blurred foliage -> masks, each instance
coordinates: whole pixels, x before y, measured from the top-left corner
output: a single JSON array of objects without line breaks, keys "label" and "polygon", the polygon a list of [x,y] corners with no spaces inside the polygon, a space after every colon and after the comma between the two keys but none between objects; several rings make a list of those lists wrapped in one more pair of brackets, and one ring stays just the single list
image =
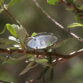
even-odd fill
[{"label": "blurred foliage", "polygon": [[[56,44],[54,48],[58,53],[67,54],[78,49],[83,48],[83,44],[76,40],[72,38],[63,31],[57,28],[57,26],[49,21],[41,12],[41,11],[36,8],[33,3],[32,0],[0,0],[0,14],[1,12],[0,21],[0,29],[2,32],[4,36],[4,38],[3,39],[1,34],[0,43],[0,48],[15,49],[22,49],[22,43],[24,46],[24,41],[26,37],[27,33],[32,34],[31,36],[33,37],[34,36],[38,34],[32,32],[53,32],[58,38],[58,42],[62,41],[60,42],[62,43]],[[5,55],[0,54],[0,80],[10,82],[21,83],[25,83],[25,81],[36,78],[36,76],[40,76],[38,77],[40,78],[45,75],[45,79],[47,83],[71,83],[82,83],[83,81],[83,76],[82,69],[83,71],[82,63],[83,65],[83,60],[81,60],[82,56],[81,57],[77,57],[65,63],[58,65],[54,66],[56,67],[54,69],[51,64],[52,60],[55,60],[55,58],[49,57],[40,57],[40,59],[32,55],[11,55],[3,54]],[[64,5],[59,5],[59,1],[61,0],[41,0],[39,1],[38,1],[42,7],[43,8],[54,18],[66,27],[69,25],[69,27],[72,31],[78,35],[78,36],[83,37],[83,28],[80,27],[82,27],[83,27],[83,1],[81,0],[63,0],[70,5],[75,4],[76,6],[81,12],[76,12],[66,11]],[[10,18],[8,17],[4,11],[3,6],[7,9],[13,14],[15,18],[20,20],[26,29],[26,31],[23,27],[13,23],[14,24],[10,24],[12,23]],[[52,80],[54,75],[54,79],[53,81],[48,78],[50,78],[49,73],[51,74],[51,78]],[[4,31],[6,30],[2,28],[6,25],[6,27],[5,28],[10,32]],[[36,83],[42,83],[42,80],[39,80],[41,81]],[[72,27],[78,27],[80,28],[71,28]],[[51,72],[47,72],[47,71],[51,70]],[[10,35],[13,35],[11,38]],[[69,30],[70,29],[66,28],[67,29]],[[27,62],[30,61],[30,63]],[[49,68],[50,66],[51,68],[51,69]],[[72,10],[71,7],[70,9]],[[72,13],[74,12],[75,14]],[[37,65],[40,64],[42,65]],[[4,2],[4,6],[3,4]],[[75,16],[75,20],[74,18]],[[76,21],[77,19],[77,23]],[[9,39],[8,37],[9,35]],[[19,74],[20,72],[20,76]],[[35,64],[36,63],[38,64]],[[34,68],[35,67],[37,68]],[[30,70],[31,69],[33,70]],[[46,76],[45,74],[46,73]]]}]

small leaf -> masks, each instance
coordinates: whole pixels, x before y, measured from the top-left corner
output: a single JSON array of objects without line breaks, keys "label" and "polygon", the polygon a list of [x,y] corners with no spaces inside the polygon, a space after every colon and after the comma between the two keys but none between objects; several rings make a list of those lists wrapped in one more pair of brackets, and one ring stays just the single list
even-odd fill
[{"label": "small leaf", "polygon": [[6,26],[8,30],[13,36],[17,38],[18,37],[21,43],[24,44],[24,43],[26,36],[28,36],[27,32],[26,32],[25,28],[24,28],[21,26],[19,26],[15,24],[9,25],[11,24],[6,24]]},{"label": "small leaf", "polygon": [[26,29],[21,26],[15,25],[17,24],[13,24],[11,25],[15,30],[17,35],[21,43],[24,44],[24,42],[27,35],[28,37],[27,31],[25,30]]},{"label": "small leaf", "polygon": [[21,1],[19,0],[10,0],[10,2],[8,4],[8,8],[14,5],[19,2]]},{"label": "small leaf", "polygon": [[0,32],[0,35],[4,33],[6,31],[6,27],[3,27],[5,28],[1,31],[3,32]]},{"label": "small leaf", "polygon": [[56,4],[59,0],[47,0],[48,3],[52,5]]},{"label": "small leaf", "polygon": [[31,37],[35,36],[36,35],[38,34],[34,32],[35,33],[32,33]]},{"label": "small leaf", "polygon": [[68,26],[68,28],[79,27],[83,27],[83,24],[77,23],[72,23],[72,24]]},{"label": "small leaf", "polygon": [[38,63],[45,63],[49,61],[46,59],[39,59],[35,61]]},{"label": "small leaf", "polygon": [[34,63],[35,62],[30,62],[25,68],[19,75],[22,75],[29,71],[31,69],[32,69],[37,66],[37,64],[33,65]]},{"label": "small leaf", "polygon": [[9,32],[15,37],[17,37],[17,35],[16,31],[12,25],[8,24],[6,24],[6,27]]}]

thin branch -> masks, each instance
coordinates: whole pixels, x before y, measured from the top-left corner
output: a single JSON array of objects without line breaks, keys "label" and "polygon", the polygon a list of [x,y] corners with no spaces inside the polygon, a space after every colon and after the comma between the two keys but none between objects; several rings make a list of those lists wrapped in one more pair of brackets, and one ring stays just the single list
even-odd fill
[{"label": "thin branch", "polygon": [[61,29],[71,36],[80,41],[83,42],[83,39],[72,32],[67,31],[62,25],[58,22],[45,12],[36,0],[33,0],[33,1],[37,7],[41,10],[43,14],[47,16],[48,18],[49,19]]},{"label": "thin branch", "polygon": [[1,6],[4,11],[10,18],[13,22],[17,23],[17,24],[22,26],[20,22],[8,11],[8,9],[4,3],[4,2],[3,0]]},{"label": "thin branch", "polygon": [[[42,51],[32,50],[28,50],[27,49],[26,54],[33,54],[33,56],[36,55],[49,56],[54,56],[58,58],[70,59],[71,58],[75,56],[78,56],[83,54],[83,49],[80,49],[80,50],[72,52],[68,55],[65,55],[54,52],[50,52],[50,53]],[[0,49],[0,54],[11,54],[9,55],[16,54],[24,54],[26,53],[22,50],[10,50],[4,49]]]},{"label": "thin branch", "polygon": [[8,16],[9,16],[12,21],[20,25],[20,22],[17,20],[15,18],[8,10],[9,9],[4,8],[4,10]]}]

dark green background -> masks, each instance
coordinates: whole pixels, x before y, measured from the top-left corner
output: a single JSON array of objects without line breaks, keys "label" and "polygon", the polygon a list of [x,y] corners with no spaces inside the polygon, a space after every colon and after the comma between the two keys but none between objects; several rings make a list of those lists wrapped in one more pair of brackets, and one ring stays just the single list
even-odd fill
[{"label": "dark green background", "polygon": [[[53,23],[37,8],[32,1],[33,0],[20,0],[22,1],[9,9],[9,10],[13,15],[15,18],[19,20],[30,35],[34,32],[38,33],[41,32],[49,32],[53,33],[57,36],[60,41],[70,38],[72,38],[67,42],[63,44],[63,45],[56,49],[56,50],[58,53],[67,54],[74,51],[82,48],[83,46],[83,44],[75,39],[70,37],[67,33],[61,30]],[[83,58],[81,54],[79,57],[75,57],[61,64],[57,64],[55,68],[54,69],[55,73],[53,74],[55,75],[54,80],[53,82],[49,80],[50,78],[49,73],[50,69],[48,72],[45,76],[46,83],[83,83]],[[44,67],[40,65],[27,73],[21,76],[19,76],[19,73],[24,69],[26,65],[24,61],[19,61],[21,62],[17,62],[14,64],[0,64],[0,80],[13,81],[16,83],[25,83],[25,81],[36,78],[37,74],[38,76],[39,74],[43,68]],[[47,4],[46,0],[40,0],[38,1],[43,9],[51,16],[61,24],[67,29],[67,26],[72,23],[75,22],[74,18],[74,14],[70,11],[63,5],[58,5],[52,6],[48,4]],[[1,15],[0,13],[0,31],[2,30],[6,23],[13,23],[9,17],[7,16],[5,12],[4,11]],[[70,29],[76,34],[81,37],[83,37],[83,28],[78,27],[76,28]],[[3,38],[3,37],[6,38],[10,35],[8,31],[6,31],[5,34],[1,35],[0,37]],[[38,81],[35,83],[42,83],[42,80]]]}]

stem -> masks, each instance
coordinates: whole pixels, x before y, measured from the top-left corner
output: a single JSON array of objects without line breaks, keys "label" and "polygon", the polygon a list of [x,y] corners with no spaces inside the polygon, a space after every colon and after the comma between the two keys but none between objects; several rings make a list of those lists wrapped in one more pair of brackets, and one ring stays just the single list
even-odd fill
[{"label": "stem", "polygon": [[[78,56],[83,54],[83,49],[80,49],[80,50],[69,53],[71,54],[65,55],[54,52],[52,52],[50,53],[41,51],[33,50],[28,50],[27,49],[26,54],[32,54],[34,56],[35,55],[48,56],[54,56],[58,58],[62,58],[67,59],[74,58],[72,57]],[[17,50],[19,49],[15,50],[10,50],[4,49],[0,49],[0,54],[11,54],[9,55],[16,54],[25,54],[24,51],[25,50]]]},{"label": "stem", "polygon": [[19,25],[21,25],[19,21],[15,19],[15,17],[7,10],[9,9],[4,8],[4,10],[8,16],[9,16],[11,20]]},{"label": "stem", "polygon": [[4,1],[2,0],[1,8],[2,6],[2,8],[5,12],[10,18],[13,22],[17,23],[17,24],[22,26],[20,22],[17,20],[16,19],[8,10],[8,9],[4,3]]}]

